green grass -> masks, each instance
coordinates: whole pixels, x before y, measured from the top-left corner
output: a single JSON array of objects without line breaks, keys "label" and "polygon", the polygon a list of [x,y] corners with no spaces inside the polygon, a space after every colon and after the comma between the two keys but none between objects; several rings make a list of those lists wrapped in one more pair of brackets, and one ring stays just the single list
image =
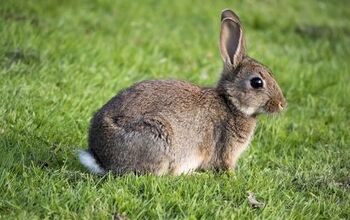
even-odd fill
[{"label": "green grass", "polygon": [[[347,0],[317,1],[299,1],[256,0],[228,2],[224,1],[138,1],[79,1],[59,0],[49,1],[1,1],[0,12],[0,219],[40,219],[44,218],[77,219],[111,219],[115,213],[121,213],[131,219],[167,219],[171,218],[202,219],[350,219],[350,38],[350,4]],[[205,172],[190,176],[171,177],[139,176],[129,175],[118,177],[108,175],[101,178],[88,173],[76,160],[75,149],[86,148],[89,121],[93,113],[121,89],[141,80],[168,78],[187,80],[202,85],[216,85],[222,65],[218,49],[219,13],[224,8],[233,8],[240,16],[245,28],[249,55],[271,67],[289,102],[288,110],[277,117],[261,116],[254,139],[249,149],[240,159],[238,169],[233,173],[219,173]],[[250,209],[247,198],[247,191],[254,192],[258,200],[262,201],[267,205],[261,209]]]}]

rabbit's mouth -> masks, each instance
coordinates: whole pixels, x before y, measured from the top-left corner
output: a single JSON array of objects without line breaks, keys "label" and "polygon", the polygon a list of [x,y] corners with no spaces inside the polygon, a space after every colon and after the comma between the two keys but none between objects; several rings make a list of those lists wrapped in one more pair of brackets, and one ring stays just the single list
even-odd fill
[{"label": "rabbit's mouth", "polygon": [[270,99],[265,105],[263,109],[264,109],[265,112],[270,113],[279,113],[283,111],[287,106],[287,104],[285,100],[279,101],[281,100],[274,99]]}]

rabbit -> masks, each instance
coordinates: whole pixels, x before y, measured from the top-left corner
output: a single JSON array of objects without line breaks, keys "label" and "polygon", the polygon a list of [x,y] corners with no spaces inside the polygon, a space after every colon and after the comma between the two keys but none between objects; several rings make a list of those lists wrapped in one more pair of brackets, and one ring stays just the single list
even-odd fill
[{"label": "rabbit", "polygon": [[254,59],[248,56],[245,49],[245,40],[240,18],[232,11],[226,8],[221,14],[220,50],[224,65],[222,73],[216,87],[208,88],[203,88],[188,82],[172,80],[151,80],[138,83],[120,92],[95,113],[91,121],[88,140],[88,150],[81,150],[79,156],[81,163],[93,173],[102,175],[108,172],[118,175],[122,175],[127,173],[159,175],[174,175],[189,174],[194,171],[213,170],[233,171],[238,159],[250,143],[257,121],[257,116],[262,113],[277,113],[286,108],[287,103],[280,88],[269,69]]}]

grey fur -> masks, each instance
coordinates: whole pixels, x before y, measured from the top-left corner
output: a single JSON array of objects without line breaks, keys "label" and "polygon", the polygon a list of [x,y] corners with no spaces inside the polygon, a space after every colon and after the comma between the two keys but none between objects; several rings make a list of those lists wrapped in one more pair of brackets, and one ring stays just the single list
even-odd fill
[{"label": "grey fur", "polygon": [[[222,15],[222,20],[221,41],[221,51],[224,62],[224,69],[220,80],[217,86],[212,88],[202,88],[187,82],[171,80],[160,80],[144,81],[122,91],[101,108],[93,117],[89,133],[89,151],[103,169],[120,175],[130,172],[141,174],[151,173],[157,175],[177,175],[195,170],[213,169],[218,170],[229,170],[234,168],[238,158],[250,142],[256,123],[256,116],[263,112],[279,112],[286,106],[286,102],[280,89],[269,70],[261,64],[246,55],[242,29],[238,16],[230,10],[223,10]],[[257,75],[264,80],[264,88],[254,89],[249,85],[249,80]]]}]

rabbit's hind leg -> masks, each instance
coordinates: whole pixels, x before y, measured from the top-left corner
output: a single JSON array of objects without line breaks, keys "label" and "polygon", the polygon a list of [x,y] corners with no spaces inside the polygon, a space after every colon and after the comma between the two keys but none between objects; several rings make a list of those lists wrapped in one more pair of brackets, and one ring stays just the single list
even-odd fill
[{"label": "rabbit's hind leg", "polygon": [[113,151],[111,157],[112,163],[110,163],[111,167],[108,168],[116,173],[121,174],[129,172],[133,172],[139,174],[145,174],[149,173],[157,175],[161,175],[168,174],[171,169],[173,157],[169,135],[169,130],[166,130],[162,122],[152,119],[144,119],[131,123],[126,126],[117,133],[112,144]]}]

